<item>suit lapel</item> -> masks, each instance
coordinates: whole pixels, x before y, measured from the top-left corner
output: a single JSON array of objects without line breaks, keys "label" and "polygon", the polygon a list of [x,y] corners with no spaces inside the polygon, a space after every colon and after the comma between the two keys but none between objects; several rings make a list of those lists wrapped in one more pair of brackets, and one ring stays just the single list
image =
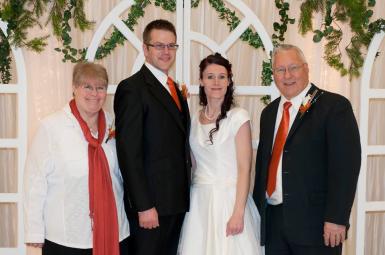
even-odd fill
[{"label": "suit lapel", "polygon": [[189,131],[186,133],[189,133],[190,125],[190,117],[188,105],[186,97],[185,99],[181,92],[178,88],[179,88],[179,84],[175,83],[176,87],[177,94],[182,107],[182,112],[185,118],[186,125],[185,126],[187,131]]},{"label": "suit lapel", "polygon": [[181,118],[179,110],[170,94],[145,65],[143,65],[141,69],[141,71],[143,74],[145,79],[146,85],[148,85],[149,90],[152,95],[157,99],[170,114],[176,122],[183,132],[186,132],[185,124],[184,126]]},{"label": "suit lapel", "polygon": [[274,133],[276,120],[277,113],[280,100],[278,99],[272,103],[271,113],[270,114],[266,114],[266,119],[267,117],[265,124],[266,122],[266,140],[267,142],[266,147],[269,151],[268,152],[270,156],[272,150],[274,137]]},{"label": "suit lapel", "polygon": [[[302,122],[302,121],[310,108],[306,111],[307,112],[301,113],[299,110],[297,113],[294,121],[292,126],[289,131],[289,133],[286,140],[287,141],[292,137]],[[310,103],[311,105],[318,99],[317,95],[320,95],[320,90],[313,84],[311,84],[311,87],[307,93],[306,96],[310,94],[310,95],[314,93],[314,92],[316,93],[314,97],[312,99]]]}]

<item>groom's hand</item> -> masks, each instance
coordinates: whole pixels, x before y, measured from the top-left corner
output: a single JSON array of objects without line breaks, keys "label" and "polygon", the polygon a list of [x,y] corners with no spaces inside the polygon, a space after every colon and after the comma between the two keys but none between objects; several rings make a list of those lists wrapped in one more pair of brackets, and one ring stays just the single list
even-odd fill
[{"label": "groom's hand", "polygon": [[330,246],[333,247],[337,246],[343,242],[345,240],[346,236],[346,226],[342,225],[340,225],[328,222],[324,222],[324,241],[326,246]]},{"label": "groom's hand", "polygon": [[158,227],[159,227],[158,214],[155,208],[156,207],[154,207],[150,209],[145,211],[139,212],[138,213],[139,222],[139,226],[146,229],[152,229]]}]

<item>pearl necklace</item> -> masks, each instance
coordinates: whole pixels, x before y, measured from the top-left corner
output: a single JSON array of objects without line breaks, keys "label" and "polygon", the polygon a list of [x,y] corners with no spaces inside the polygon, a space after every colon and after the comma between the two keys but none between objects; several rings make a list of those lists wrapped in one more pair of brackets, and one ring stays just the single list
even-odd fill
[{"label": "pearl necklace", "polygon": [[209,107],[205,106],[204,115],[207,120],[212,121],[218,117],[219,113],[218,111],[218,113],[214,113],[211,118],[210,116],[209,118],[208,113],[208,108]]}]

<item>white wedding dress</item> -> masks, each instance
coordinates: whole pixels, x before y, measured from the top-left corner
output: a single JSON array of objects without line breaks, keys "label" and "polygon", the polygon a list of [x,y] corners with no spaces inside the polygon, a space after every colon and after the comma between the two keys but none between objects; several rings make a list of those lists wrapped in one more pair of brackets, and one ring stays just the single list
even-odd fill
[{"label": "white wedding dress", "polygon": [[213,145],[209,140],[209,131],[215,127],[215,123],[209,124],[201,124],[199,120],[199,111],[194,115],[191,122],[190,145],[196,161],[197,166],[192,175],[190,210],[186,215],[182,229],[178,251],[179,255],[261,255],[265,253],[260,245],[260,217],[257,209],[250,195],[248,197],[244,217],[244,230],[240,234],[226,237],[226,225],[233,212],[236,194],[237,168],[235,137],[240,127],[250,119],[248,114],[243,108],[233,108],[227,113],[227,117],[221,121],[219,131],[214,133]]}]

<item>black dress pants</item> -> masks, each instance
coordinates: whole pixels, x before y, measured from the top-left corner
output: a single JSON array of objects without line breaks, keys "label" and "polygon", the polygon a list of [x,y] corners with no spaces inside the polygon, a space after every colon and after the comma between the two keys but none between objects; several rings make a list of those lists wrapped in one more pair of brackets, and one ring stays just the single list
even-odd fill
[{"label": "black dress pants", "polygon": [[269,205],[267,209],[266,228],[266,239],[265,254],[268,255],[341,255],[342,251],[342,245],[333,248],[328,246],[322,245],[303,245],[297,244],[293,242],[287,237],[286,232],[284,225],[284,217],[282,205],[273,206]]},{"label": "black dress pants", "polygon": [[[50,241],[49,240],[45,240],[42,250],[42,255],[92,255],[92,249],[81,249],[64,246],[58,244]],[[127,238],[120,242],[120,255],[131,255],[128,250],[128,240]]]},{"label": "black dress pants", "polygon": [[176,255],[178,246],[180,233],[184,218],[185,213],[169,216],[159,216],[159,227],[152,229],[145,229],[140,227],[139,224],[137,215],[128,215],[129,222],[130,226],[129,248],[129,255]]}]

